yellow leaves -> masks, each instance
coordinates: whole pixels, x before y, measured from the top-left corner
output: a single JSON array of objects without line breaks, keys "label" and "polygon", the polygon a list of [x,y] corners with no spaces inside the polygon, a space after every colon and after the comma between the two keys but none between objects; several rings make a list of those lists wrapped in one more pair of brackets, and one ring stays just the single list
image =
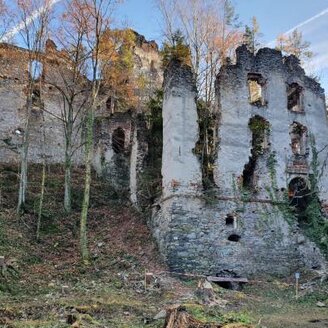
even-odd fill
[{"label": "yellow leaves", "polygon": [[134,48],[136,44],[136,37],[134,32],[129,29],[124,30],[106,30],[101,37],[100,48],[100,55],[103,77],[105,83],[110,89],[117,100],[121,107],[128,107],[136,105],[135,89],[139,82],[138,78],[135,78],[133,70],[134,66]]}]

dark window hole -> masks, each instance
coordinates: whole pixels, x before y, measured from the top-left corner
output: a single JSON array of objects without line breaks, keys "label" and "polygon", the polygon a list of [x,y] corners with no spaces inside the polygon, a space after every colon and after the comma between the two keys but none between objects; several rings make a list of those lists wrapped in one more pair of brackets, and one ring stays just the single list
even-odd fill
[{"label": "dark window hole", "polygon": [[234,217],[231,215],[227,215],[226,220],[226,225],[233,225],[234,223]]},{"label": "dark window hole", "polygon": [[240,236],[236,234],[233,234],[229,236],[228,239],[229,241],[238,242],[239,241],[241,237]]},{"label": "dark window hole", "polygon": [[123,129],[122,128],[118,128],[113,132],[112,139],[112,147],[114,151],[116,154],[123,153],[125,148],[125,134]]}]

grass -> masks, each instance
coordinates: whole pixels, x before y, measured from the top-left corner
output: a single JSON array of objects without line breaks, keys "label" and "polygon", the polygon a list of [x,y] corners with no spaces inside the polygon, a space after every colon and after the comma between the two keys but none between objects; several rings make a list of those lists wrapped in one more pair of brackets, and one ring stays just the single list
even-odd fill
[{"label": "grass", "polygon": [[[75,170],[73,176],[75,201],[73,213],[67,216],[62,209],[63,173],[60,167],[53,167],[49,169],[42,222],[42,231],[40,243],[35,241],[35,230],[36,214],[34,205],[38,198],[40,176],[38,168],[33,166],[30,170],[30,186],[25,214],[19,219],[15,214],[17,179],[15,170],[7,167],[1,185],[3,205],[0,210],[0,253],[17,265],[18,275],[14,272],[6,277],[0,277],[0,327],[60,328],[71,327],[70,319],[81,327],[150,328],[162,328],[165,320],[153,320],[154,316],[161,310],[173,304],[184,304],[191,315],[203,322],[217,322],[228,325],[239,323],[233,327],[253,327],[259,322],[266,327],[297,327],[310,328],[313,320],[319,320],[315,328],[325,327],[326,310],[316,307],[316,301],[327,302],[327,285],[314,286],[313,291],[302,294],[299,300],[294,299],[293,281],[289,279],[273,279],[254,282],[241,291],[226,290],[214,285],[214,289],[217,299],[227,301],[227,307],[201,305],[195,294],[199,279],[178,279],[167,274],[156,274],[168,270],[161,261],[154,242],[143,218],[126,203],[118,203],[117,199],[109,200],[110,188],[94,176],[92,188],[92,205],[90,209],[88,225],[89,246],[92,257],[91,266],[85,267],[80,263],[78,249],[78,227],[81,186],[83,182],[83,172],[79,169]],[[155,273],[158,282],[151,283],[145,290],[144,283],[144,271]]]}]

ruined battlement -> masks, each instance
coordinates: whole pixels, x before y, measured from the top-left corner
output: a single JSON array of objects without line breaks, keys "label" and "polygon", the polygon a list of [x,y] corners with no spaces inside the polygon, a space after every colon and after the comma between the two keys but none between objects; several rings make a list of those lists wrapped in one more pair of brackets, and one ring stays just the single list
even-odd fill
[{"label": "ruined battlement", "polygon": [[[262,48],[255,54],[250,52],[245,45],[244,45],[237,48],[236,53],[236,63],[232,65],[225,65],[221,67],[218,79],[224,78],[227,74],[229,76],[228,83],[238,83],[242,84],[245,78],[241,72],[261,72],[268,75],[281,73],[285,78],[286,82],[290,83],[297,79],[303,83],[306,88],[310,89],[322,97],[324,97],[324,90],[316,80],[307,76],[300,63],[299,59],[293,55],[287,56],[282,55],[281,51],[269,48]],[[231,78],[234,74],[235,79]]]}]

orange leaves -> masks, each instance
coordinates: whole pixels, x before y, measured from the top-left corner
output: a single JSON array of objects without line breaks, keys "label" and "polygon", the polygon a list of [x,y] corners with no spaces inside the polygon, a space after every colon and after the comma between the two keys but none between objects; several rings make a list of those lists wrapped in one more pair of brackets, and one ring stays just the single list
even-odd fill
[{"label": "orange leaves", "polygon": [[137,79],[134,75],[133,69],[134,65],[134,59],[135,35],[133,31],[128,29],[126,30],[110,30],[108,29],[102,34],[99,49],[100,49],[99,53],[100,57],[104,82],[110,89],[117,103],[120,105],[121,109],[136,105],[136,100],[135,91],[137,83]]}]

